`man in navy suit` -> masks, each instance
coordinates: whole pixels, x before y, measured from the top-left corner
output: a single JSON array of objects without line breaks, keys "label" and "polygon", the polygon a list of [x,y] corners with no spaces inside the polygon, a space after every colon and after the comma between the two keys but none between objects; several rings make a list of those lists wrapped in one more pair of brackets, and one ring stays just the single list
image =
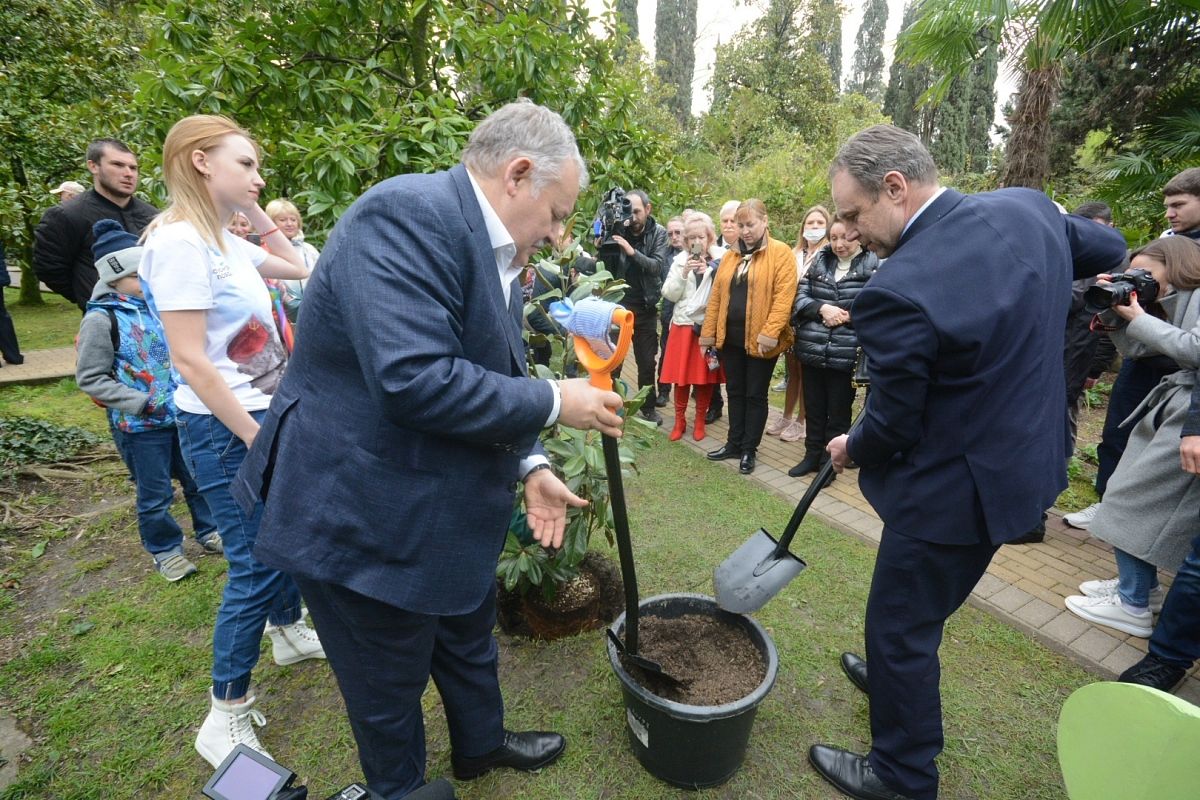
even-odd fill
[{"label": "man in navy suit", "polygon": [[339,219],[307,288],[296,353],[237,481],[242,502],[266,501],[255,556],[292,575],[302,591],[343,694],[365,776],[372,791],[387,800],[403,797],[424,784],[425,750],[421,697],[431,676],[439,689],[448,719],[454,776],[468,780],[498,766],[536,771],[558,758],[566,744],[559,734],[505,730],[495,638],[495,572],[519,480],[524,482],[524,504],[535,536],[546,546],[561,545],[567,505],[585,505],[552,472],[537,440],[540,429],[554,423],[620,436],[619,395],[593,388],[583,379],[554,382],[528,378],[520,329],[521,291],[516,277],[537,248],[558,238],[588,175],[571,132],[557,113],[525,101],[506,105],[478,125],[458,165],[445,173],[394,177],[370,189]]},{"label": "man in navy suit", "polygon": [[839,472],[852,460],[860,466],[860,488],[885,522],[866,610],[866,661],[846,653],[841,662],[850,679],[869,694],[872,747],[867,757],[819,744],[809,750],[814,768],[847,795],[865,800],[935,800],[939,781],[935,760],[943,745],[937,653],[946,619],[966,600],[999,546],[1031,532],[1066,485],[1063,324],[1070,300],[1072,280],[1118,267],[1126,254],[1121,234],[1082,218],[1062,214],[1044,194],[1028,189],[1005,189],[969,197],[939,186],[935,164],[915,135],[884,124],[860,132],[844,145],[830,170],[832,195],[850,238],[888,260],[856,298],[850,313],[868,360],[871,391],[859,429],[830,441],[828,449]]}]

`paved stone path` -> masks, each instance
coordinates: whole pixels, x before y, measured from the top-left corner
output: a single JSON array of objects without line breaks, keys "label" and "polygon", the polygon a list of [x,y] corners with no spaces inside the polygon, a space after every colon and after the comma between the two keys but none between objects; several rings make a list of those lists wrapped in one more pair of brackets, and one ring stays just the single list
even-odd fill
[{"label": "paved stone path", "polygon": [[[1147,641],[1087,622],[1065,611],[1063,600],[1068,595],[1078,593],[1078,584],[1088,579],[1112,577],[1116,572],[1110,547],[1064,524],[1060,512],[1051,511],[1044,544],[1001,547],[970,598],[971,603],[1023,631],[1050,648],[1064,654],[1103,679],[1112,679],[1146,653]],[[828,524],[877,546],[884,525],[859,491],[856,471],[850,470],[839,477],[817,496],[810,511]],[[790,479],[786,471],[803,457],[803,442],[786,443],[775,437],[765,436],[758,452],[758,467],[747,479],[795,504],[810,484],[811,476]],[[75,351],[72,347],[27,352],[25,365],[0,368],[0,387],[13,384],[50,382],[74,375]],[[727,429],[724,419],[708,427],[708,435],[702,442],[693,441],[690,430],[679,443],[703,453],[722,445]],[[1194,669],[1176,694],[1200,705],[1200,666]],[[673,422],[673,407],[662,408],[665,429]],[[712,468],[737,469],[737,461],[714,463]],[[626,375],[636,373],[630,354]],[[772,407],[770,420],[781,413]]]},{"label": "paved stone path", "polygon": [[25,362],[20,365],[4,364],[0,371],[0,386],[54,382],[66,377],[75,377],[75,347],[59,348],[24,352]]}]

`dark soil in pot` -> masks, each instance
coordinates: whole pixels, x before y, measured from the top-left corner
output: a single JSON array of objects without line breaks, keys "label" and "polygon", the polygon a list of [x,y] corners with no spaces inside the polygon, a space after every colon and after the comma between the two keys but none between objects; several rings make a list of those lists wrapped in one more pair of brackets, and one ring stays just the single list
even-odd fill
[{"label": "dark soil in pot", "polygon": [[723,705],[746,697],[760,685],[766,676],[767,664],[745,629],[704,614],[686,614],[678,617],[668,618],[647,615],[641,618],[639,628],[639,654],[661,665],[663,672],[682,682],[682,687],[673,686],[626,662],[625,667],[641,685],[659,697],[680,703],[703,706]]}]

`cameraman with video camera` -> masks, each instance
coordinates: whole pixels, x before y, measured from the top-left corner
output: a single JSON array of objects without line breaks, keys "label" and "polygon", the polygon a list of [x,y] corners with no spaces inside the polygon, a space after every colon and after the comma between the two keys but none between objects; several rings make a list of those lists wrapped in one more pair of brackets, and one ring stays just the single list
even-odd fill
[{"label": "cameraman with video camera", "polygon": [[652,206],[645,190],[635,189],[623,194],[629,203],[630,217],[611,234],[611,243],[601,241],[600,259],[608,271],[628,284],[621,304],[634,313],[634,330],[632,343],[638,374],[638,388],[650,386],[653,390],[639,413],[646,419],[660,426],[663,418],[655,408],[656,366],[659,338],[657,328],[658,306],[663,278],[668,268],[669,239],[665,228],[657,224],[652,215]]}]

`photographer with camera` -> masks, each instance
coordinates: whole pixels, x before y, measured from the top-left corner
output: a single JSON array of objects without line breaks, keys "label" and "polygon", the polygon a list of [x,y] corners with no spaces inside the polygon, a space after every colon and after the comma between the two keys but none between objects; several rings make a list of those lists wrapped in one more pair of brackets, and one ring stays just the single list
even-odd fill
[{"label": "photographer with camera", "polygon": [[[617,197],[618,189],[606,196],[606,204],[623,199],[628,202],[628,217],[616,220],[610,232],[601,240],[599,258],[613,276],[628,283],[621,304],[634,313],[634,330],[632,343],[637,369],[638,387],[656,389],[656,361],[659,343],[657,327],[658,305],[663,278],[668,266],[669,239],[666,230],[658,225],[651,214],[652,206],[646,192],[636,188]],[[662,417],[655,408],[655,394],[651,393],[639,413],[646,419],[661,426]],[[607,210],[602,207],[602,216],[609,217]]]},{"label": "photographer with camera", "polygon": [[1089,531],[1114,547],[1118,578],[1087,581],[1080,585],[1081,595],[1065,598],[1066,609],[1081,618],[1146,639],[1152,634],[1152,613],[1161,608],[1163,592],[1158,585],[1157,568],[1177,569],[1188,552],[1200,503],[1200,482],[1180,467],[1179,442],[1200,362],[1200,291],[1200,245],[1184,237],[1166,237],[1135,251],[1127,274],[1101,278],[1084,297],[1092,307],[1104,307],[1099,318],[1106,323],[1120,323],[1110,336],[1125,357],[1166,356],[1182,368],[1162,378],[1123,425],[1133,428]]},{"label": "photographer with camera", "polygon": [[[1111,390],[1101,441],[1097,448],[1098,467],[1094,488],[1103,501],[1108,482],[1124,451],[1129,435],[1129,428],[1120,425],[1163,377],[1179,368],[1165,357],[1151,356],[1146,358],[1125,358]],[[1162,189],[1165,216],[1170,226],[1168,234],[1200,241],[1200,168],[1189,168],[1175,175]],[[1088,529],[1100,506],[1096,503],[1083,510],[1064,516],[1064,523],[1076,528]]]}]

